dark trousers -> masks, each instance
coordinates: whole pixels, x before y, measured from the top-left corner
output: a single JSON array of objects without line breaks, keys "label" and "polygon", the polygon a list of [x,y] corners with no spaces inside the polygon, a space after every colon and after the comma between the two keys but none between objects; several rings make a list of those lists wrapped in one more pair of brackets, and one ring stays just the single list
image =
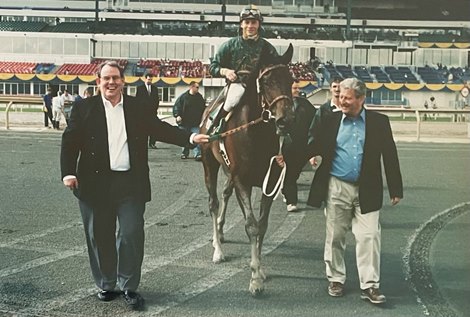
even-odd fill
[{"label": "dark trousers", "polygon": [[298,192],[297,181],[299,177],[302,170],[306,163],[306,159],[293,158],[285,157],[285,159],[287,166],[285,178],[284,180],[282,192],[286,200],[286,204],[298,204]]},{"label": "dark trousers", "polygon": [[154,145],[155,145],[157,140],[155,136],[149,136],[149,146]]},{"label": "dark trousers", "polygon": [[53,124],[53,120],[52,107],[50,106],[45,106],[47,110],[47,112],[44,112],[44,126],[47,127],[49,126],[49,119],[52,124]]},{"label": "dark trousers", "polygon": [[[108,198],[99,203],[91,204],[79,199],[79,204],[82,216],[87,244],[90,264],[93,277],[97,286],[104,290],[113,290],[117,284],[120,290],[126,290],[135,291],[140,283],[141,269],[144,253],[144,220],[145,202],[137,201],[132,194],[132,184],[129,172],[113,172],[111,176],[110,188]],[[116,218],[120,228],[116,234]]]}]

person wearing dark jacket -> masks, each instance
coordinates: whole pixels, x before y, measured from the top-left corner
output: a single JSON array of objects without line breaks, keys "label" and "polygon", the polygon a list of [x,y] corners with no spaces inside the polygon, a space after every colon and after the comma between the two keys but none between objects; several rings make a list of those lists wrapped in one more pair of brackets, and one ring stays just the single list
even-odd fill
[{"label": "person wearing dark jacket", "polygon": [[[140,103],[135,97],[123,95],[124,79],[123,71],[115,61],[106,61],[98,67],[97,85],[100,89],[100,95],[84,99],[76,104],[72,109],[69,124],[63,133],[60,160],[62,180],[65,186],[70,189],[78,199],[84,226],[92,275],[98,288],[98,298],[103,301],[113,300],[117,295],[114,288],[118,286],[127,305],[133,309],[142,309],[143,299],[136,291],[139,285],[141,276],[141,267],[144,255],[144,214],[146,202],[150,201],[151,195],[148,160],[147,139],[150,134],[156,135],[160,141],[182,146],[188,143],[208,143],[208,136],[187,132],[160,120],[156,116],[152,116],[150,108]],[[116,234],[116,224],[118,220],[120,228]]]},{"label": "person wearing dark jacket", "polygon": [[331,96],[331,99],[324,103],[319,108],[316,112],[309,129],[308,138],[309,138],[308,143],[312,143],[314,136],[318,127],[325,118],[329,116],[334,112],[341,111],[339,98],[340,92],[340,82],[343,80],[340,78],[333,78],[330,82],[329,88]]},{"label": "person wearing dark jacket", "polygon": [[[199,127],[203,113],[205,109],[205,100],[199,92],[199,83],[192,81],[189,86],[189,89],[178,97],[174,105],[173,111],[173,115],[176,119],[177,124],[183,129],[192,133],[199,133]],[[201,154],[200,147],[196,146],[194,149],[194,156],[196,161],[201,161]],[[185,145],[182,150],[181,158],[184,159],[188,158],[190,147]]]},{"label": "person wearing dark jacket", "polygon": [[284,181],[282,192],[286,201],[287,207],[287,211],[292,212],[297,211],[298,196],[297,181],[303,168],[307,163],[309,158],[306,150],[307,148],[308,135],[309,127],[316,111],[315,107],[305,98],[300,96],[300,88],[298,80],[294,80],[292,87],[292,91],[295,120],[290,133],[293,142],[284,148],[284,159],[287,165],[286,175]]},{"label": "person wearing dark jacket", "polygon": [[255,5],[249,5],[240,12],[240,25],[241,35],[231,38],[221,45],[211,62],[209,69],[211,75],[215,77],[224,77],[229,84],[224,104],[214,119],[209,130],[209,134],[220,133],[224,130],[224,120],[221,120],[235,107],[236,107],[244,94],[246,85],[248,80],[259,63],[261,53],[264,52],[266,58],[280,57],[273,45],[259,35],[263,18],[260,11]]},{"label": "person wearing dark jacket", "polygon": [[307,204],[318,208],[325,202],[326,234],[324,256],[327,277],[329,281],[328,292],[330,296],[342,296],[346,279],[346,271],[344,257],[346,245],[346,234],[351,227],[356,243],[356,260],[362,298],[376,304],[384,303],[386,299],[380,291],[380,267],[381,231],[379,216],[383,203],[383,184],[381,163],[382,159],[392,206],[398,204],[403,196],[403,187],[397,151],[388,117],[380,113],[367,110],[363,107],[366,93],[365,83],[355,78],[348,78],[340,83],[340,94],[341,112],[334,113],[322,122],[309,149],[311,165],[315,164],[314,155],[321,155],[322,163],[318,168],[313,179]]},{"label": "person wearing dark jacket", "polygon": [[[152,84],[153,76],[149,73],[145,75],[146,80],[144,85],[138,86],[136,92],[136,96],[141,102],[145,104],[152,109],[152,115],[157,116],[160,101],[158,92],[158,88]],[[156,149],[156,136],[149,136],[149,148]]]}]

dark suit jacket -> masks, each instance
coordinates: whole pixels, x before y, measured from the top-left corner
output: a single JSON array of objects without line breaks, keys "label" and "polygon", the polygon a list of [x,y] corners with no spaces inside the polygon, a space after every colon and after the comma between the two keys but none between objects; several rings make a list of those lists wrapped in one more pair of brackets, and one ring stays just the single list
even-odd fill
[{"label": "dark suit jacket", "polygon": [[[382,157],[390,197],[403,197],[403,187],[396,146],[393,137],[388,117],[382,114],[366,110],[366,131],[363,158],[359,180],[359,201],[362,212],[363,213],[379,210],[383,204],[383,184],[381,162]],[[311,157],[318,154],[322,156],[322,163],[315,174],[311,186],[308,201],[308,205],[316,207],[320,207],[322,203],[326,201],[328,192],[328,185],[332,163],[335,154],[336,140],[342,116],[342,112],[335,112],[320,124],[318,132],[313,142],[309,147]]]},{"label": "dark suit jacket", "polygon": [[317,109],[305,98],[301,97],[294,98],[296,104],[295,117],[290,133],[292,139],[292,143],[286,146],[283,153],[287,162],[296,164],[297,165],[303,165],[299,167],[302,168],[310,157],[308,157],[307,148],[308,135],[309,127]]},{"label": "dark suit jacket", "polygon": [[[74,194],[80,199],[90,203],[100,202],[106,197],[109,186],[109,177],[111,172],[109,156],[108,135],[105,111],[101,96],[95,96],[80,101],[73,107],[69,123],[62,136],[61,157],[61,170],[62,178],[67,175],[75,175],[79,183],[79,188],[74,190]],[[151,109],[138,102],[136,98],[124,95],[123,100],[127,137],[130,159],[131,173],[137,198],[143,201],[150,201],[151,194],[150,189],[147,144],[148,134],[155,135],[161,141],[185,147],[189,142],[190,133],[183,131],[177,127],[161,121],[155,116],[150,115]]]},{"label": "dark suit jacket", "polygon": [[321,105],[317,110],[309,128],[308,137],[308,143],[312,143],[315,135],[322,120],[326,120],[325,118],[329,116],[333,113],[333,109],[331,106],[331,100],[328,100],[328,101]]},{"label": "dark suit jacket", "polygon": [[156,116],[159,105],[159,101],[160,101],[158,93],[158,88],[153,85],[151,85],[151,91],[150,95],[149,95],[146,84],[140,86],[138,86],[136,92],[136,98],[137,98],[142,102],[143,102],[154,109]]}]

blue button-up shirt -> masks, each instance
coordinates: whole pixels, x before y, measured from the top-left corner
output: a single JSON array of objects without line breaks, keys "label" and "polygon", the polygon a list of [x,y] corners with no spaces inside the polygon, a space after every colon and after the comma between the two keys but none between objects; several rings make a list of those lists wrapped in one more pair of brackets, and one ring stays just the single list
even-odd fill
[{"label": "blue button-up shirt", "polygon": [[363,150],[365,138],[365,112],[363,109],[358,117],[348,117],[343,114],[336,141],[336,145],[335,156],[332,163],[332,168],[330,174],[344,181],[354,183],[358,181],[360,173],[363,156]]}]

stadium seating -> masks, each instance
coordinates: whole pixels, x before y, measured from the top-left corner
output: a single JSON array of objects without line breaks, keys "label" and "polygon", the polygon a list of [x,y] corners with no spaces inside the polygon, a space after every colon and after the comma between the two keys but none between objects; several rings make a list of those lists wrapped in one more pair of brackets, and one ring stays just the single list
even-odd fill
[{"label": "stadium seating", "polygon": [[370,73],[374,75],[378,83],[389,83],[391,82],[389,77],[388,76],[383,70],[380,66],[371,66],[370,71]]},{"label": "stadium seating", "polygon": [[60,67],[56,72],[57,75],[91,75],[95,74],[97,66],[97,64],[77,64],[67,63],[60,66]]},{"label": "stadium seating", "polygon": [[398,83],[419,83],[419,81],[408,67],[405,66],[401,66],[397,68],[394,66],[385,66],[384,68],[385,72],[389,75],[391,82]]},{"label": "stadium seating", "polygon": [[0,31],[7,31],[28,32],[39,32],[46,28],[48,24],[45,22],[34,22],[14,21],[1,21],[0,24]]},{"label": "stadium seating", "polygon": [[0,62],[0,73],[7,73],[26,74],[34,74],[37,63],[27,62]]},{"label": "stadium seating", "polygon": [[373,82],[373,80],[370,73],[369,72],[366,67],[362,66],[356,66],[354,67],[354,71],[357,75],[357,78],[365,82]]},{"label": "stadium seating", "polygon": [[439,84],[446,83],[447,79],[443,77],[443,75],[435,68],[428,66],[424,66],[426,67],[419,67],[417,68],[417,72],[425,83],[435,84]]},{"label": "stadium seating", "polygon": [[180,77],[201,78],[206,76],[207,67],[200,61],[188,61],[170,60],[166,59],[154,60],[141,59],[135,67],[134,74],[136,76],[142,76],[146,73],[150,73],[154,76],[161,77]]},{"label": "stadium seating", "polygon": [[309,81],[313,81],[317,80],[315,73],[315,71],[306,63],[296,62],[298,63],[293,63],[289,64],[289,69],[293,77],[299,80]]}]

